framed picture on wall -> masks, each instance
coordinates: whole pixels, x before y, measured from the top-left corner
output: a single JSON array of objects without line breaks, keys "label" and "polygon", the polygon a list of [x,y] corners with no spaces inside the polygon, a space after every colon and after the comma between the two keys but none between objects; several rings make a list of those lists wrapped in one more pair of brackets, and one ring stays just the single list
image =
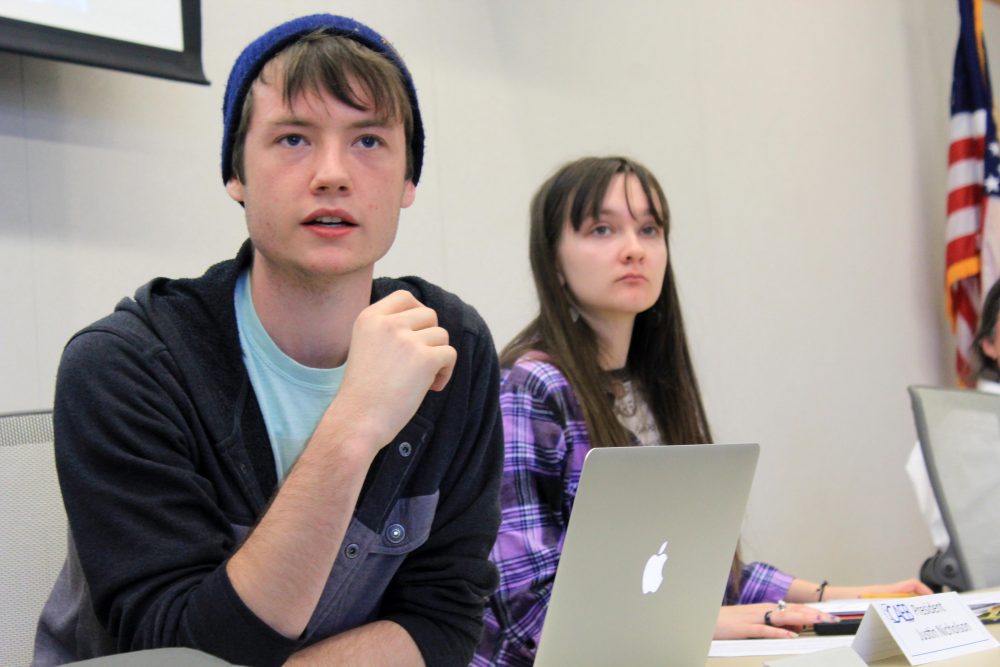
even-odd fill
[{"label": "framed picture on wall", "polygon": [[201,23],[200,0],[143,0],[139,2],[124,2],[120,0],[0,0],[0,49],[21,54],[195,83],[208,84],[203,72],[201,52]]}]

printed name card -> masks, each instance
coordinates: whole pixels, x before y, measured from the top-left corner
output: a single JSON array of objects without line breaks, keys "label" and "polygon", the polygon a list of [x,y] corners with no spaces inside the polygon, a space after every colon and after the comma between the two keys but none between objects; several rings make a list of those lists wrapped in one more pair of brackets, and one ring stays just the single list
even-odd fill
[{"label": "printed name card", "polygon": [[997,642],[974,614],[955,592],[908,598],[887,599],[872,603],[867,610],[851,647],[867,662],[877,660],[903,653],[911,665],[921,665],[999,646]]}]

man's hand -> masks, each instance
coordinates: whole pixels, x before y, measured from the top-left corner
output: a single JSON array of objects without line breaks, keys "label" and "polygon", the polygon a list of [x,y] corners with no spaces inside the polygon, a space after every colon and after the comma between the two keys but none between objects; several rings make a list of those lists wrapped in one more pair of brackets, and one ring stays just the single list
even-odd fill
[{"label": "man's hand", "polygon": [[458,354],[450,345],[447,330],[438,326],[437,313],[422,304],[409,292],[400,290],[365,308],[359,315],[354,324],[343,384],[328,411],[351,415],[356,433],[379,448],[390,442],[412,417],[428,390],[441,391],[449,380]]}]

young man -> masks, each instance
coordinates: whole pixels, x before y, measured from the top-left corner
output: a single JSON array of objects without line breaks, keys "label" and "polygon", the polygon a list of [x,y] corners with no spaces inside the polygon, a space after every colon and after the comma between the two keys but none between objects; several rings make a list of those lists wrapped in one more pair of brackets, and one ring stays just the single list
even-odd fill
[{"label": "young man", "polygon": [[486,327],[476,313],[457,298],[419,279],[373,280],[373,266],[393,242],[400,209],[411,205],[422,165],[423,131],[415,90],[405,65],[390,45],[367,26],[342,17],[315,14],[277,27],[251,43],[234,64],[225,96],[222,168],[228,194],[244,207],[250,239],[237,256],[193,280],[156,279],[69,342],[60,365],[55,406],[57,462],[72,534],[69,557],[39,624],[36,665],[167,645],[194,647],[237,664],[467,665],[479,638],[484,597],[495,587],[497,574],[487,558],[499,521],[497,493],[502,460],[495,352]]}]

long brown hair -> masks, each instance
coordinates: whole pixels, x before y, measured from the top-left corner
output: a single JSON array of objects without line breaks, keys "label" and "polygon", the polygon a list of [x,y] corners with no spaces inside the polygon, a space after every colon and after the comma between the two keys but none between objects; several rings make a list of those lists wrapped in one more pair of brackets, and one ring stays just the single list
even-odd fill
[{"label": "long brown hair", "polygon": [[[584,319],[571,316],[571,299],[558,278],[556,251],[567,219],[576,231],[587,218],[597,217],[611,181],[618,174],[636,178],[649,202],[655,222],[663,228],[669,258],[669,211],[663,191],[655,177],[644,165],[624,157],[585,157],[563,166],[542,185],[532,200],[530,212],[530,261],[539,303],[539,314],[501,352],[501,366],[510,367],[524,353],[535,349],[546,353],[569,381],[581,405],[593,446],[625,446],[631,444],[631,437],[614,414],[608,375],[599,367],[597,335]],[[712,439],[689,350],[672,269],[668,261],[660,295],[653,307],[636,316],[626,365],[634,384],[648,403],[665,444],[708,443]]]},{"label": "long brown hair", "polygon": [[[629,446],[633,439],[615,415],[608,373],[599,367],[597,335],[583,317],[573,318],[571,299],[559,279],[555,254],[567,220],[577,232],[587,218],[599,216],[603,200],[613,178],[619,174],[638,179],[656,223],[663,228],[663,237],[669,253],[670,216],[667,201],[659,182],[644,165],[625,157],[609,157],[586,157],[564,165],[541,186],[532,200],[530,210],[529,256],[539,304],[539,314],[503,348],[499,359],[502,367],[509,368],[526,352],[543,351],[566,377],[582,408],[592,446]],[[627,369],[635,387],[647,401],[665,445],[711,443],[712,437],[689,350],[672,267],[668,260],[661,292],[654,306],[636,316],[627,359]],[[738,545],[731,568],[728,591],[733,598],[739,598],[742,562]]]}]

